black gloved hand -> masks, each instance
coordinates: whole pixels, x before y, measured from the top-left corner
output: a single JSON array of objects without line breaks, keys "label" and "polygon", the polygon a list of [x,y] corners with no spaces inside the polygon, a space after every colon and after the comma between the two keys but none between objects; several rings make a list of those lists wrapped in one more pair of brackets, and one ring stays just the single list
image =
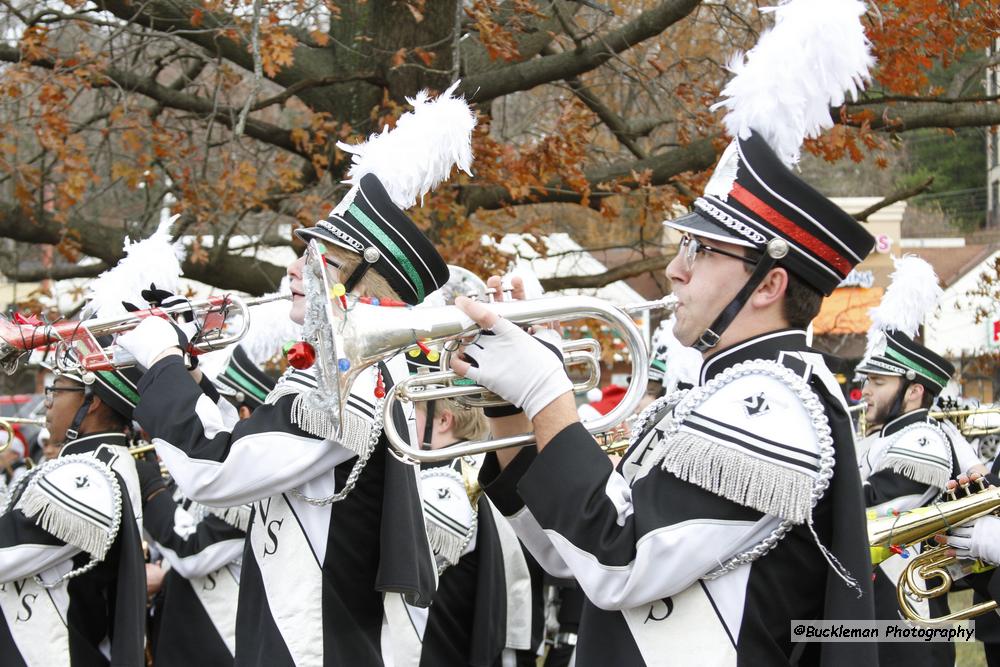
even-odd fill
[{"label": "black gloved hand", "polygon": [[160,466],[154,454],[150,452],[135,461],[139,481],[141,497],[144,505],[151,498],[158,493],[167,489],[167,485],[160,472]]},{"label": "black gloved hand", "polygon": [[[157,288],[152,282],[149,289],[141,291],[141,297],[154,307],[167,308],[186,304],[190,307],[190,301],[185,297],[173,293],[167,290]],[[173,318],[180,322],[192,322],[194,318],[193,310],[189,307],[173,314]]]}]

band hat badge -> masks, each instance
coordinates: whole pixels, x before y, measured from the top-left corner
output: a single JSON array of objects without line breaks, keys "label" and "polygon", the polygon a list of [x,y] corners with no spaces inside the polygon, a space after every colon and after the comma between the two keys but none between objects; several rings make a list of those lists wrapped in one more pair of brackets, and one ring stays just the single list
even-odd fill
[{"label": "band hat badge", "polygon": [[900,376],[920,383],[936,393],[944,389],[956,368],[946,359],[914,340],[923,321],[936,308],[943,293],[933,266],[913,254],[898,258],[893,258],[894,270],[890,277],[890,283],[879,305],[869,311],[872,323],[868,333],[868,342],[865,355],[855,372],[862,375],[873,374]]},{"label": "band hat badge", "polygon": [[861,0],[829,0],[822,2],[795,0],[761,11],[774,13],[774,25],[745,56],[739,53],[727,66],[735,75],[722,90],[723,99],[711,108],[726,108],[724,122],[728,135],[735,138],[724,152],[693,212],[664,224],[684,232],[757,250],[770,257],[827,296],[874,247],[874,237],[860,224],[790,170],[797,163],[803,139],[816,137],[834,124],[829,110],[839,106],[862,89],[874,61],[861,19],[867,9]]},{"label": "band hat badge", "polygon": [[314,238],[337,245],[363,257],[362,267],[373,267],[408,304],[415,305],[448,281],[448,268],[435,247],[404,212],[436,186],[450,177],[454,166],[471,176],[471,135],[476,123],[475,116],[464,99],[454,96],[458,81],[432,101],[425,90],[408,100],[415,108],[399,117],[394,128],[372,136],[360,145],[337,144],[338,148],[352,154],[352,166],[348,173],[352,188],[325,220],[318,222],[314,227],[296,230],[296,235],[305,240]]}]

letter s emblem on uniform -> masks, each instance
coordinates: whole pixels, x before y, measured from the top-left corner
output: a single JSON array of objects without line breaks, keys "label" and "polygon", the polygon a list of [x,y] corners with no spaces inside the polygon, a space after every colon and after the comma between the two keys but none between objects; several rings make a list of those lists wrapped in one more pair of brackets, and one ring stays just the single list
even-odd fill
[{"label": "letter s emblem on uniform", "polygon": [[[651,604],[646,618],[644,624],[650,621],[662,621],[667,619],[672,613],[674,605],[671,597],[666,597]],[[657,612],[661,612],[661,615],[657,615]]]}]

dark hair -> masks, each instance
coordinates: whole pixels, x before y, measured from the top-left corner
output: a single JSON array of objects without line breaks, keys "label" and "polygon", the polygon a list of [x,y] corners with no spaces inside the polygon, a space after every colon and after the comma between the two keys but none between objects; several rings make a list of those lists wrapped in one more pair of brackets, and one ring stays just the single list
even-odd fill
[{"label": "dark hair", "polygon": [[[804,329],[808,327],[810,323],[819,314],[824,295],[790,271],[784,266],[786,272],[788,279],[782,309],[782,314],[790,327]],[[747,274],[752,273],[754,267],[749,264],[744,263]],[[745,253],[749,257],[758,257],[756,255]]]},{"label": "dark hair", "polygon": [[805,329],[818,314],[824,297],[819,291],[791,272],[788,272],[788,280],[783,303],[783,314],[790,327]]},{"label": "dark hair", "polygon": [[925,388],[922,396],[920,408],[924,409],[930,409],[932,406],[937,396],[938,391],[930,389],[925,385],[921,385]]}]

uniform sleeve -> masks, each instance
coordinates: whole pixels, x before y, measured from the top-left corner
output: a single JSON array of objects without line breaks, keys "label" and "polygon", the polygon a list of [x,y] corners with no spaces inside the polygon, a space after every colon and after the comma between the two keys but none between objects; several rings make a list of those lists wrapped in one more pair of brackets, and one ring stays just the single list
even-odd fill
[{"label": "uniform sleeve", "polygon": [[217,516],[209,515],[198,521],[173,500],[168,493],[159,493],[145,504],[144,527],[173,569],[186,578],[206,575],[239,558],[243,552],[245,533],[229,525]]},{"label": "uniform sleeve", "polygon": [[272,405],[264,405],[255,410],[252,416],[228,427],[216,403],[204,394],[188,373],[179,357],[168,357],[156,363],[143,377],[138,386],[141,398],[134,417],[150,435],[159,455],[186,496],[196,501],[215,507],[233,507],[287,491],[331,470],[337,465],[353,457],[354,453],[334,441],[317,438],[299,429],[290,419],[293,396],[287,396]]},{"label": "uniform sleeve", "polygon": [[14,581],[40,573],[80,553],[80,549],[57,538],[38,526],[17,508],[0,517],[0,583]]},{"label": "uniform sleeve", "polygon": [[[514,515],[511,522],[524,540],[530,530],[540,542],[543,534],[594,605],[604,609],[625,609],[678,593],[732,557],[758,543],[780,524],[777,518],[737,504],[681,480],[657,467],[631,485],[617,472],[583,426],[575,423],[562,431],[537,456],[517,483],[517,491],[537,528],[519,520],[523,510]],[[499,476],[519,472],[509,467]],[[560,577],[567,572],[550,572]],[[548,562],[539,561],[548,570]]]},{"label": "uniform sleeve", "polygon": [[889,469],[883,469],[871,474],[863,484],[863,489],[866,507],[880,514],[890,509],[898,511],[907,511],[923,505],[932,489],[930,485],[914,481],[902,474]]}]

